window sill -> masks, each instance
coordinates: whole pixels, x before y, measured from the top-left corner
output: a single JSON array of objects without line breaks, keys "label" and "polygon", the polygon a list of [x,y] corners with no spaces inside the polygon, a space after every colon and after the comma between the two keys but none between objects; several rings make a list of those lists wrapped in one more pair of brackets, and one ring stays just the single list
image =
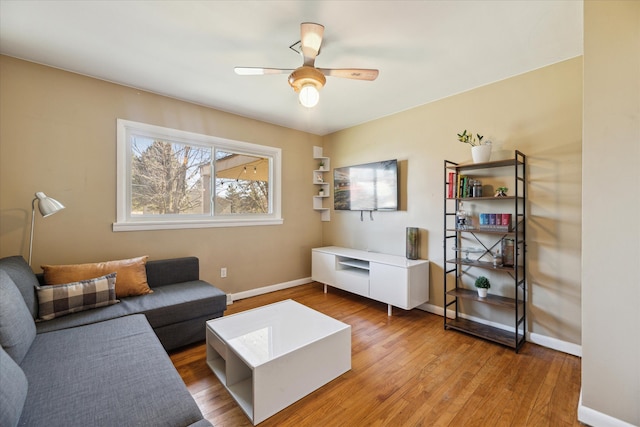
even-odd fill
[{"label": "window sill", "polygon": [[142,221],[120,222],[113,223],[113,232],[134,231],[158,230],[179,229],[210,228],[221,227],[261,226],[276,225],[283,225],[283,218],[270,218],[268,219],[238,219],[182,221]]}]

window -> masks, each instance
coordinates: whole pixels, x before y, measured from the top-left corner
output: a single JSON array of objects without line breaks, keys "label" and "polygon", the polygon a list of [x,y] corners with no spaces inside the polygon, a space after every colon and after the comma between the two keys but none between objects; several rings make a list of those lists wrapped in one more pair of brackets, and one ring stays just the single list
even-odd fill
[{"label": "window", "polygon": [[118,119],[117,124],[117,221],[112,225],[115,231],[282,224],[280,204],[281,149],[225,139]]}]

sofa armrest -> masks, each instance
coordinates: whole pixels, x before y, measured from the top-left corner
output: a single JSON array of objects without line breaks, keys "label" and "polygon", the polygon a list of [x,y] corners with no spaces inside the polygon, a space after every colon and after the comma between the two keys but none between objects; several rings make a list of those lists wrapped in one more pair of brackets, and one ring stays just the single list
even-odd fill
[{"label": "sofa armrest", "polygon": [[151,288],[172,284],[199,280],[199,259],[196,257],[185,257],[183,258],[176,258],[170,259],[146,261],[147,282]]}]

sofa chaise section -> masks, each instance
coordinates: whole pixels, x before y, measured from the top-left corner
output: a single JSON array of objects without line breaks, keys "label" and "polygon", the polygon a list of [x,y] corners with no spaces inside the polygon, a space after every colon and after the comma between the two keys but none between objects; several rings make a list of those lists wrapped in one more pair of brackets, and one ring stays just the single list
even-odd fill
[{"label": "sofa chaise section", "polygon": [[29,351],[20,365],[28,381],[28,392],[19,425],[32,426],[87,426],[92,425],[111,426],[186,426],[202,420],[202,414],[157,338],[143,315],[132,315],[75,328],[37,334]]}]

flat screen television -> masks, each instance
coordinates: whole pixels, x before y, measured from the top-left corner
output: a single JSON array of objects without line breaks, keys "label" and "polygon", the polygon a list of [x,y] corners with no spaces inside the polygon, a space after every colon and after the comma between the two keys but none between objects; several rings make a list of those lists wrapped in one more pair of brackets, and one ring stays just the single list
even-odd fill
[{"label": "flat screen television", "polygon": [[334,169],[334,210],[367,211],[393,211],[398,210],[398,169],[397,160],[394,159]]}]

